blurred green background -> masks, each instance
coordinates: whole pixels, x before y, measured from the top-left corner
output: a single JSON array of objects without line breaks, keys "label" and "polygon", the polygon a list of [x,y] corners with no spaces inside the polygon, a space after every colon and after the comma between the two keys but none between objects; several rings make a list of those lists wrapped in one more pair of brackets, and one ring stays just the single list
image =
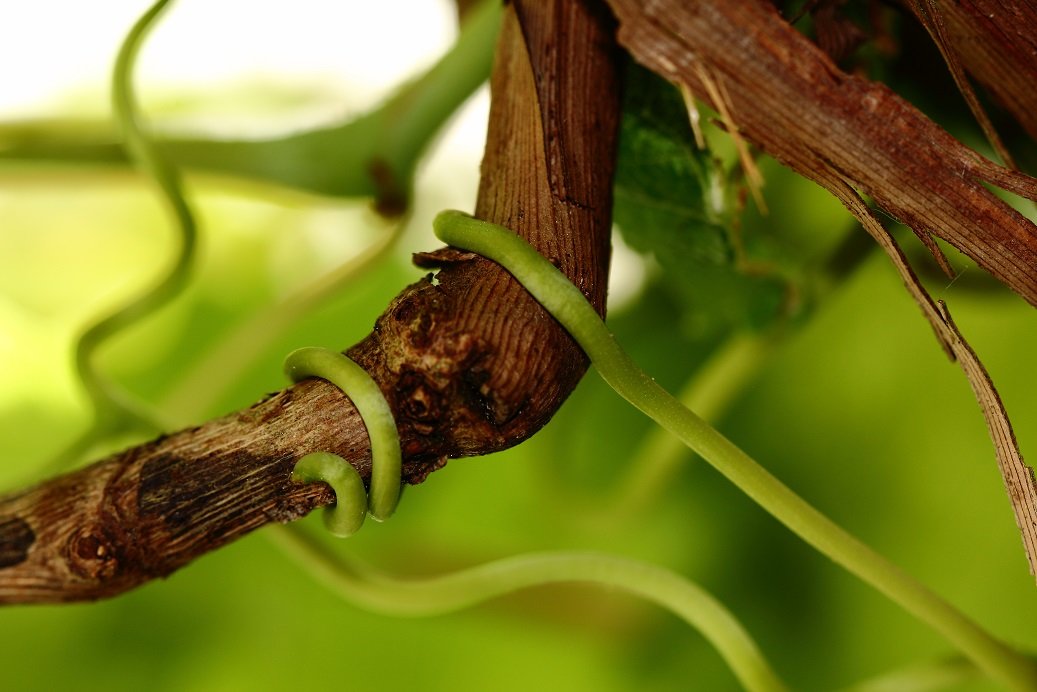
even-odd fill
[{"label": "blurred green background", "polygon": [[[734,679],[702,637],[656,607],[593,586],[541,587],[453,615],[415,620],[374,616],[338,599],[282,554],[261,530],[161,581],[99,604],[0,608],[0,687],[12,690],[265,690],[323,688],[394,690],[719,690],[736,688]],[[395,517],[335,546],[402,575],[433,574],[531,550],[596,549],[662,564],[703,583],[737,614],[794,689],[830,689],[953,652],[938,636],[803,544],[700,461],[689,459],[648,505],[629,517],[612,517],[617,488],[650,425],[590,373],[554,420],[527,444],[491,457],[455,461],[407,493]],[[1001,637],[1037,651],[1037,599],[982,418],[960,369],[948,362],[886,259],[873,251],[839,281],[809,282],[809,304],[784,326],[756,376],[737,392],[720,428],[807,499]],[[87,424],[88,412],[71,366],[72,340],[90,318],[140,289],[169,259],[174,237],[150,186],[123,168],[1,163],[0,173],[0,393],[0,484],[14,491]],[[183,297],[103,351],[103,369],[160,408],[203,357],[238,326],[391,231],[360,201],[331,200],[195,175],[188,188],[201,215],[203,240],[194,282]],[[430,221],[439,208],[472,208],[488,97],[481,91],[438,139],[416,173],[414,209],[400,240],[380,261],[277,337],[227,390],[200,407],[181,391],[173,416],[185,424],[245,406],[285,384],[280,367],[284,354],[301,345],[347,346],[362,338],[393,294],[422,273],[409,265],[409,252],[436,247]],[[171,128],[201,121],[214,128],[290,128],[340,112],[345,101],[360,112],[451,44],[451,23],[443,19],[444,35],[415,49],[398,75],[367,91],[339,75],[317,75],[306,64],[290,77],[247,69],[196,89],[162,76],[161,47],[175,57],[207,10],[183,0],[143,56],[141,77],[148,114]],[[703,330],[659,264],[619,246],[610,325],[635,359],[671,391],[678,391],[733,329]],[[954,255],[960,279],[930,279],[935,297],[945,299],[1000,388],[1025,454],[1037,446],[1037,394],[1030,360],[1037,349],[1037,320],[1024,301],[990,283],[970,261]],[[828,194],[764,161],[768,215],[748,209],[742,234],[801,257],[798,271],[858,230]],[[33,111],[8,107],[14,117],[101,115],[105,97],[104,74],[85,76],[78,91],[62,87]],[[382,19],[352,10],[377,42],[343,74],[360,75],[384,54],[397,56],[415,43],[395,34],[394,8]],[[147,3],[119,3],[95,40],[115,53],[119,36]],[[235,53],[233,37],[209,26],[202,35],[218,37],[225,56]],[[0,26],[37,26],[6,7]],[[982,681],[966,681],[948,689],[995,689]]]}]

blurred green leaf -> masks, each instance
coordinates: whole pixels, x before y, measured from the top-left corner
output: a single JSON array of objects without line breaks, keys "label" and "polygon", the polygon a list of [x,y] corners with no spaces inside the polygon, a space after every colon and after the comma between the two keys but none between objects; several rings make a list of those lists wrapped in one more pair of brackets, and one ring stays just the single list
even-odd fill
[{"label": "blurred green leaf", "polygon": [[674,87],[646,69],[632,65],[628,74],[615,185],[614,218],[628,244],[641,253],[653,256],[662,270],[664,280],[686,308],[685,328],[693,335],[712,335],[736,326],[764,327],[781,313],[786,283],[768,272],[748,271],[749,261],[741,253],[735,233],[739,208],[722,164],[710,150],[696,146],[683,98]]},{"label": "blurred green leaf", "polygon": [[724,226],[724,200],[710,199],[710,195],[724,195],[722,173],[708,150],[697,149],[680,94],[672,86],[646,70],[634,66],[628,75],[615,184],[615,217],[630,245],[644,252],[654,252],[661,262],[671,258],[726,266],[733,262],[734,253]]}]

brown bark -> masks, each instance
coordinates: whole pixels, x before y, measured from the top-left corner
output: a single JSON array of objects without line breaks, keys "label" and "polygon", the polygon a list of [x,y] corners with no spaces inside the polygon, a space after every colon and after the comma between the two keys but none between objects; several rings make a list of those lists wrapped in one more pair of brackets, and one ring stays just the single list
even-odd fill
[{"label": "brown bark", "polygon": [[[350,353],[381,382],[394,383],[385,390],[396,413],[404,451],[409,458],[428,460],[427,471],[448,457],[484,453],[514,445],[542,426],[584,373],[588,362],[576,344],[506,271],[486,259],[448,249],[418,256],[421,266],[441,267],[436,283],[426,279],[412,286],[383,314],[371,335]],[[494,97],[475,215],[515,230],[566,273],[604,315],[611,214],[611,175],[619,104],[616,56],[611,51],[611,26],[603,16],[580,18],[586,6],[575,2],[521,2],[508,7],[520,20],[504,22],[491,85]]]},{"label": "brown bark", "polygon": [[[366,430],[350,401],[329,383],[313,379],[284,390],[249,409],[148,443],[0,501],[0,603],[88,600],[112,596],[170,572],[268,522],[289,522],[334,499],[325,485],[294,485],[288,478],[296,460],[310,451],[327,450],[344,456],[366,478],[371,474]],[[453,250],[421,255],[421,263],[443,267],[435,279],[426,278],[403,290],[379,319],[372,334],[348,352],[377,380],[395,413],[403,447],[405,480],[417,483],[451,457],[489,453],[520,442],[540,428],[567,397],[587,367],[586,358],[568,335],[508,274],[491,262]],[[493,101],[476,216],[514,229],[559,266],[604,314],[609,252],[611,185],[619,107],[618,67],[611,16],[591,0],[534,0],[513,3],[506,10],[492,79]]]}]

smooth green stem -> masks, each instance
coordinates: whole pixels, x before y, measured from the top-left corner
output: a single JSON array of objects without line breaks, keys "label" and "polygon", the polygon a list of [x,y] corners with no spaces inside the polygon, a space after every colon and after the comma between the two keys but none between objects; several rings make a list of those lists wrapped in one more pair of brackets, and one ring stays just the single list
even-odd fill
[{"label": "smooth green stem", "polygon": [[439,213],[433,225],[438,238],[458,248],[480,254],[501,264],[563,325],[589,356],[602,378],[629,402],[672,433],[810,545],[868,583],[947,638],[993,678],[1016,689],[1037,690],[1037,664],[999,640],[810,505],[693,412],[682,405],[639,368],[623,350],[582,294],[561,272],[512,231],[456,211]]},{"label": "smooth green stem", "polygon": [[[703,419],[712,422],[723,416],[735,398],[759,372],[772,350],[773,335],[754,332],[741,332],[730,337],[693,376],[678,396],[682,405],[697,412]],[[645,507],[673,477],[689,451],[681,439],[662,427],[656,426],[650,431],[634,453],[624,478],[617,483],[615,498],[608,503],[608,516],[617,521],[625,521]]]},{"label": "smooth green stem", "polygon": [[[790,325],[785,324],[764,332],[738,332],[727,339],[695,373],[678,395],[682,404],[710,423],[714,423],[725,415],[732,403],[748,384],[756,378],[776,347],[786,335]],[[625,478],[618,483],[615,497],[608,505],[608,516],[611,521],[622,522],[641,510],[665,487],[685,458],[691,456],[681,440],[657,425],[650,431],[634,453]],[[855,224],[847,229],[842,240],[817,263],[814,273],[818,278],[817,296],[829,294],[834,286],[855,272],[875,250],[875,242]]]},{"label": "smooth green stem", "polygon": [[673,612],[702,633],[726,661],[743,686],[751,690],[781,690],[785,688],[750,636],[732,614],[704,589],[669,570],[624,558],[593,553],[569,552],[532,554],[497,561],[443,576],[417,580],[403,580],[390,577],[353,561],[346,561],[303,533],[282,528],[276,535],[278,542],[308,567],[311,572],[348,600],[376,612],[399,616],[430,616],[456,611],[521,589],[560,582],[586,582],[613,587],[655,603]]},{"label": "smooth green stem", "polygon": [[472,94],[489,78],[501,20],[503,3],[498,0],[483,0],[466,16],[455,44],[433,67],[416,79],[376,111],[377,117],[385,119],[380,141],[384,155],[398,175],[408,174],[427,145],[443,125]]},{"label": "smooth green stem", "polygon": [[[393,513],[399,500],[401,485],[401,452],[398,433],[392,411],[378,385],[364,369],[343,354],[325,348],[305,347],[292,352],[285,360],[285,373],[294,381],[315,377],[325,379],[343,391],[353,402],[366,426],[371,444],[372,465],[369,497],[364,501],[372,518],[382,522]],[[323,461],[304,471],[308,476],[318,473],[320,468],[327,468]],[[342,460],[341,464],[356,473],[352,466]],[[317,477],[308,477],[307,480],[329,480]]]},{"label": "smooth green stem", "polygon": [[379,107],[349,122],[269,140],[172,140],[165,145],[170,155],[183,165],[270,182],[325,195],[349,197],[374,197],[381,209],[392,212],[401,211],[409,201],[411,181],[417,161],[433,136],[456,110],[489,76],[501,12],[499,0],[484,0],[464,24],[456,43],[430,70],[407,84]]},{"label": "smooth green stem", "polygon": [[982,679],[982,672],[970,661],[960,656],[941,660],[919,663],[872,678],[842,689],[841,692],[929,692],[948,689],[958,689],[962,684]]}]

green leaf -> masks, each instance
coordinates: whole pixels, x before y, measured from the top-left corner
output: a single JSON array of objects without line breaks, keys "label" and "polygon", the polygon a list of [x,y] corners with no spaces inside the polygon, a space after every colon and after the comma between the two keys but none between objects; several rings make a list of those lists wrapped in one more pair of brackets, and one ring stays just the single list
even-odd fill
[{"label": "green leaf", "polygon": [[781,313],[786,283],[777,277],[743,270],[746,258],[737,256],[732,228],[737,224],[735,197],[722,166],[710,150],[697,148],[683,99],[675,87],[642,68],[632,65],[628,74],[615,184],[614,219],[627,243],[637,251],[656,258],[664,281],[686,307],[685,326],[693,335],[709,335],[738,326],[763,327]]}]

